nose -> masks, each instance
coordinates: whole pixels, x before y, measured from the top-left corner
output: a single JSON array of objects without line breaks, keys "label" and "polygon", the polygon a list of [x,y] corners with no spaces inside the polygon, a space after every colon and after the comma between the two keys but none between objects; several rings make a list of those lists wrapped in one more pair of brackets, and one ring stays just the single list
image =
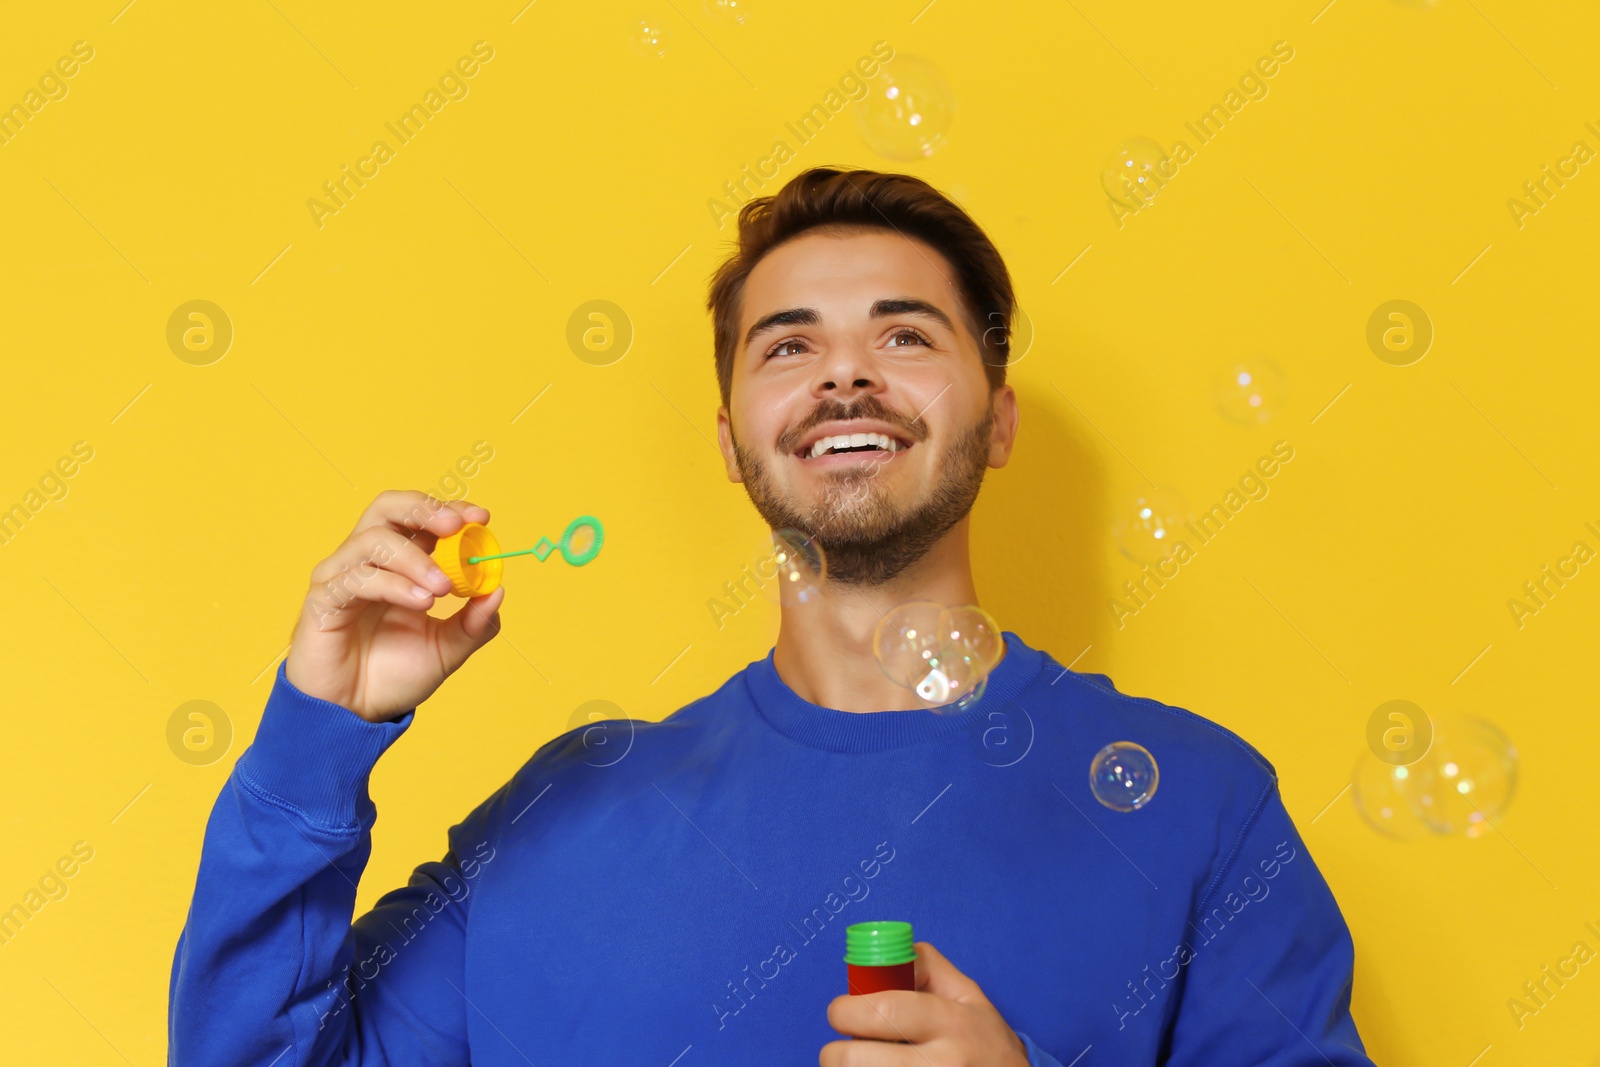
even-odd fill
[{"label": "nose", "polygon": [[883,390],[885,381],[880,369],[870,353],[855,345],[846,345],[832,348],[825,359],[819,361],[812,389],[813,396],[819,399],[827,397],[846,403],[859,393],[875,393]]}]

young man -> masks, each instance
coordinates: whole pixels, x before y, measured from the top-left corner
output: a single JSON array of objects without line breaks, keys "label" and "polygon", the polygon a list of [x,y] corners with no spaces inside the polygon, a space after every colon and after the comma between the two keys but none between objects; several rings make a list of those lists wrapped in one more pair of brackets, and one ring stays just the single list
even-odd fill
[{"label": "young man", "polygon": [[[1004,262],[978,225],[927,184],[903,175],[815,168],[740,211],[739,248],[712,280],[720,448],[766,523],[808,531],[826,554],[827,576],[813,598],[785,603],[775,649],[659,723],[611,723],[613,747],[587,744],[592,726],[556,737],[450,832],[449,850],[351,923],[376,812],[366,789],[373,764],[408,727],[416,707],[498,631],[502,588],[439,620],[424,613],[449,584],[426,556],[436,540],[488,511],[400,490],[379,495],[338,550],[318,564],[254,742],[240,758],[207,825],[195,896],[173,965],[170,1018],[172,1063],[289,1065],[816,1064],[826,1067],[1060,1067],[1072,1064],[1369,1065],[1348,1010],[1354,949],[1338,908],[1283,806],[1272,766],[1237,736],[1185,710],[1119,693],[1105,676],[1071,672],[1012,633],[976,704],[930,711],[879,669],[871,638],[883,613],[906,600],[977,603],[968,555],[969,513],[987,468],[1005,466],[1017,436],[1018,402],[1005,377],[1013,294]],[[916,990],[845,996],[844,927],[878,918],[910,921],[917,935]],[[1159,794],[1126,815],[1096,803],[1087,778],[1094,753],[1120,739],[1139,742],[1160,760]]]}]

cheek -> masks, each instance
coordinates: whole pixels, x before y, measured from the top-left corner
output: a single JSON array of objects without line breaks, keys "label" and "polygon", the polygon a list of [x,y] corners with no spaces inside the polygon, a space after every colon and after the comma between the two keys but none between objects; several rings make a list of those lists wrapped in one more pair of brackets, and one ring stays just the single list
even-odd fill
[{"label": "cheek", "polygon": [[765,455],[776,447],[779,437],[791,424],[782,418],[782,409],[776,399],[750,396],[740,398],[739,404],[732,409],[730,414],[731,430],[740,450]]},{"label": "cheek", "polygon": [[817,401],[810,393],[810,378],[800,373],[789,375],[766,375],[761,381],[746,383],[752,386],[739,399],[736,411],[736,424],[740,430],[740,444],[746,447],[759,447],[767,451],[774,448],[780,437],[807,418],[817,406]]},{"label": "cheek", "polygon": [[924,423],[922,430],[928,434],[927,443],[947,446],[954,438],[953,429],[971,425],[982,416],[982,405],[987,402],[988,392],[986,381],[980,372],[973,378],[963,373],[953,374],[948,366],[930,365],[908,373],[900,382],[899,399],[893,403],[909,421],[921,417]]}]

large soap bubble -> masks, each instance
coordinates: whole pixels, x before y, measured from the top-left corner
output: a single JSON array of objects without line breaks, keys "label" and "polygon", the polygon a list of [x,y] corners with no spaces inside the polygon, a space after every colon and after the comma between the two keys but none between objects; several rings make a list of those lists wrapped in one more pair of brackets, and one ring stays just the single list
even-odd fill
[{"label": "large soap bubble", "polygon": [[1509,805],[1517,780],[1517,752],[1503,733],[1488,721],[1469,719],[1447,719],[1435,725],[1433,743],[1426,755],[1408,768],[1411,794],[1416,800],[1416,808],[1427,828],[1442,834],[1458,833],[1474,838],[1487,834]]},{"label": "large soap bubble", "polygon": [[944,143],[953,120],[955,108],[954,97],[940,70],[928,60],[913,55],[897,54],[869,84],[869,94],[855,106],[860,135],[867,145],[878,154],[897,160],[917,160],[929,156]]},{"label": "large soap bubble", "polygon": [[998,624],[987,611],[975,605],[948,607],[934,601],[923,600],[900,603],[882,616],[873,634],[874,655],[885,674],[898,684],[912,690],[924,705],[941,714],[964,711],[983,696],[989,673],[1004,655],[1004,640]]},{"label": "large soap bubble", "polygon": [[1390,765],[1371,753],[1364,754],[1353,775],[1352,796],[1358,811],[1369,825],[1388,836],[1407,841],[1426,832],[1475,838],[1490,832],[1508,808],[1518,777],[1518,753],[1504,733],[1492,723],[1477,718],[1442,718],[1433,722],[1432,742],[1425,755],[1408,764]]}]

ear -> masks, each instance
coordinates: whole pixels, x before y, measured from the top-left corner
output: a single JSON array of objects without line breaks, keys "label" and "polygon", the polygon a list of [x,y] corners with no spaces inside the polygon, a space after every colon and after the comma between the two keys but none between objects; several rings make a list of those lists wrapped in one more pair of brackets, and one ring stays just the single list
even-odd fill
[{"label": "ear", "polygon": [[994,424],[991,432],[988,465],[993,468],[1003,468],[1008,461],[1017,437],[1020,416],[1015,391],[1011,385],[1006,384],[993,391],[990,400],[994,416]]},{"label": "ear", "polygon": [[730,415],[727,405],[720,405],[717,411],[717,426],[718,446],[723,455],[727,476],[730,482],[739,483],[743,480],[736,461],[732,437]]}]

